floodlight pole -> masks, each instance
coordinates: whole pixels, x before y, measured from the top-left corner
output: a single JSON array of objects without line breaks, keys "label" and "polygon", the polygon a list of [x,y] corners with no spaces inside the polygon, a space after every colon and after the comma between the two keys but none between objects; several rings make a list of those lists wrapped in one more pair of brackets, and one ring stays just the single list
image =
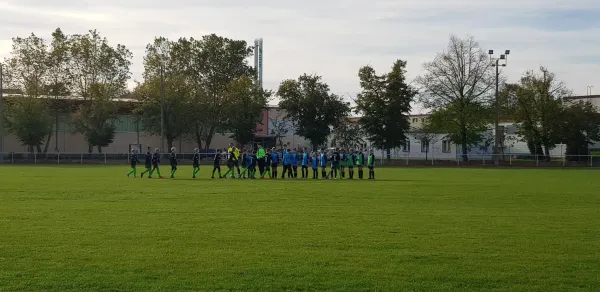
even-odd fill
[{"label": "floodlight pole", "polygon": [[595,87],[592,85],[588,86],[587,85],[587,89],[586,94],[589,95],[587,96],[592,95],[592,89]]},{"label": "floodlight pole", "polygon": [[[507,64],[507,57],[511,50],[506,50],[505,54],[501,54],[498,58],[493,57],[493,50],[489,50],[489,53],[491,62],[491,66],[495,67],[496,70],[495,75],[495,111],[496,111],[495,115],[494,146],[493,152],[494,156],[494,160],[497,164],[500,159],[500,149],[501,147],[500,142],[501,138],[499,129],[500,113],[499,88],[499,78],[500,72],[499,67],[501,66],[505,67]],[[500,64],[500,60],[504,60],[504,63]]]},{"label": "floodlight pole", "polygon": [[0,164],[2,164],[4,160],[4,128],[4,108],[3,87],[3,65],[4,64],[0,63]]}]

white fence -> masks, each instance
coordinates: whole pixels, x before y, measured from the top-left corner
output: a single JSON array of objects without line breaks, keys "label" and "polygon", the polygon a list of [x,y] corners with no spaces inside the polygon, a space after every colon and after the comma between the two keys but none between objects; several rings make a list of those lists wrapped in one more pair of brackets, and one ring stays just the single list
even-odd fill
[{"label": "white fence", "polygon": [[[600,155],[584,155],[570,156],[564,155],[547,157],[540,155],[518,154],[509,154],[495,156],[490,154],[468,154],[466,162],[459,153],[454,157],[439,157],[424,154],[418,155],[385,155],[377,160],[376,165],[381,166],[446,166],[450,167],[463,166],[490,166],[523,167],[600,167]],[[0,158],[0,164],[20,164],[84,164],[103,164],[124,165],[129,164],[131,154],[125,153],[120,154],[88,153],[23,153],[14,152],[10,153],[1,153]],[[185,165],[192,163],[193,153],[176,153],[179,164]],[[200,153],[201,164],[212,164],[215,153]],[[138,154],[139,165],[144,165],[144,154]],[[163,154],[162,163],[168,165],[168,154]]]}]

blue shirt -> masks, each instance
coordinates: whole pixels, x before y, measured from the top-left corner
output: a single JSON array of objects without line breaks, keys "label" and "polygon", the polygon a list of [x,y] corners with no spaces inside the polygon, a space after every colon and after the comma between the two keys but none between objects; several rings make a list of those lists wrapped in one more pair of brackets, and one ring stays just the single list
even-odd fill
[{"label": "blue shirt", "polygon": [[302,158],[302,166],[308,166],[308,159],[309,161],[308,155],[307,153],[303,153]]},{"label": "blue shirt", "polygon": [[290,154],[292,166],[297,166],[298,164],[298,155],[297,153],[293,153],[291,154]]},{"label": "blue shirt", "polygon": [[322,167],[326,167],[327,165],[327,160],[326,153],[325,155],[324,153],[320,155],[320,159],[319,160]]},{"label": "blue shirt", "polygon": [[317,169],[318,167],[318,161],[319,161],[318,157],[312,157],[312,167],[313,169]]},{"label": "blue shirt", "polygon": [[253,162],[253,158],[252,154],[247,154],[245,158],[246,158],[246,166],[251,166]]},{"label": "blue shirt", "polygon": [[290,165],[290,159],[291,159],[290,155],[287,151],[283,150],[282,152],[283,162],[284,165]]},{"label": "blue shirt", "polygon": [[272,164],[277,164],[278,162],[279,157],[278,153],[275,152],[271,154],[272,160],[271,159]]}]

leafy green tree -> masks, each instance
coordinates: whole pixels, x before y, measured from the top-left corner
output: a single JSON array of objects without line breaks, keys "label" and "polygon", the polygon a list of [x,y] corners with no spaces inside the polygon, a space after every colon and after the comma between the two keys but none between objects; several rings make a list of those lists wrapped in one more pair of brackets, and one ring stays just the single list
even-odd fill
[{"label": "leafy green tree", "polygon": [[[138,84],[134,92],[136,97],[140,102],[136,104],[136,111],[139,115],[142,127],[148,132],[160,137],[163,129],[167,145],[166,151],[172,147],[175,140],[181,138],[190,131],[191,123],[191,117],[194,113],[191,100],[192,88],[181,60],[190,56],[182,53],[181,47],[188,40],[182,39],[176,42],[160,37],[155,39],[153,43],[147,46],[144,62],[145,69],[144,74],[144,82]],[[161,109],[164,121],[164,129],[161,124]]]},{"label": "leafy green tree", "polygon": [[[63,99],[71,94],[70,89],[71,81],[70,70],[69,37],[63,33],[61,29],[57,28],[52,34],[51,50],[48,56],[48,81],[43,92],[49,97],[54,99],[51,109],[53,113],[54,131],[55,138],[59,136],[58,135],[61,114],[69,114],[69,112],[63,108],[61,108],[58,102],[59,99]],[[44,149],[44,154],[48,151],[50,139],[52,135],[52,131],[48,134],[48,139]],[[58,137],[55,140],[55,149],[58,149]]]},{"label": "leafy green tree", "polygon": [[411,109],[411,104],[418,91],[406,83],[406,61],[398,60],[393,64],[391,72],[378,76],[373,68],[369,66],[362,67],[359,71],[360,84],[362,88],[362,92],[358,95],[356,111],[362,115],[360,123],[366,134],[368,139],[376,148],[388,150],[399,147],[405,143],[406,139],[406,134],[409,130],[410,126],[408,115]]},{"label": "leafy green tree", "polygon": [[89,146],[90,153],[95,145],[101,153],[101,148],[110,144],[114,138],[115,132],[114,124],[117,118],[116,111],[116,105],[113,101],[127,93],[127,83],[131,74],[129,69],[131,65],[132,54],[124,45],[111,46],[106,38],[102,38],[97,30],[90,30],[87,34],[71,36],[68,41],[70,87],[70,91],[84,100],[73,115],[75,129],[83,134]]},{"label": "leafy green tree", "polygon": [[253,48],[247,45],[246,41],[226,38],[213,34],[203,36],[201,40],[190,39],[189,44],[189,49],[192,53],[187,74],[193,81],[193,107],[198,114],[194,116],[193,125],[194,131],[193,135],[199,146],[203,140],[207,149],[216,133],[224,133],[227,127],[227,121],[229,117],[224,117],[232,105],[228,104],[230,100],[226,98],[225,94],[231,82],[243,76],[252,76],[255,71],[248,63],[248,58],[252,56]]},{"label": "leafy green tree", "polygon": [[331,142],[331,147],[341,147],[345,149],[357,149],[361,148],[365,143],[364,138],[364,132],[361,125],[352,121],[346,117],[338,126],[334,128],[333,135]]},{"label": "leafy green tree", "polygon": [[26,38],[14,37],[11,55],[4,68],[4,78],[7,86],[23,94],[24,95],[11,103],[7,104],[5,119],[9,132],[14,133],[23,144],[28,146],[30,151],[36,150],[42,152],[41,145],[48,140],[52,129],[51,119],[48,115],[49,104],[46,99],[44,89],[48,83],[49,60],[50,48],[44,39],[32,34]]},{"label": "leafy green tree", "polygon": [[529,71],[521,78],[516,96],[518,105],[515,112],[515,121],[517,124],[518,134],[522,136],[527,142],[530,150],[532,154],[545,156],[546,160],[550,160],[550,151],[562,140],[561,131],[563,116],[563,106],[562,102],[563,98],[570,95],[571,91],[567,89],[563,82],[557,80],[555,74],[551,73],[544,67],[540,67],[540,72]]},{"label": "leafy green tree", "polygon": [[279,106],[287,112],[288,119],[297,124],[296,130],[296,134],[310,140],[314,149],[325,144],[333,128],[341,124],[348,115],[350,111],[349,103],[345,102],[340,96],[331,93],[328,85],[322,81],[320,76],[304,74],[296,80],[284,80],[279,87],[278,92],[280,99]]},{"label": "leafy green tree", "polygon": [[562,142],[566,144],[566,154],[570,160],[584,160],[588,158],[580,155],[589,155],[589,146],[600,140],[600,114],[597,110],[590,102],[584,101],[576,101],[567,103],[562,115],[563,124],[561,130]]},{"label": "leafy green tree", "polygon": [[24,146],[28,146],[28,151],[33,152],[35,148],[40,154],[42,151],[41,146],[45,141],[48,134],[52,129],[51,116],[48,109],[48,104],[45,100],[28,97],[15,98],[9,103],[5,113],[5,121],[9,132],[15,135]]},{"label": "leafy green tree", "polygon": [[254,139],[258,124],[262,122],[263,113],[266,108],[271,93],[262,89],[253,78],[247,76],[243,76],[229,83],[224,96],[229,106],[226,111],[226,129],[233,134],[230,136],[242,145],[246,145]]},{"label": "leafy green tree", "polygon": [[419,99],[426,108],[432,110],[431,122],[440,131],[447,133],[453,142],[461,145],[463,160],[468,161],[467,153],[470,146],[478,145],[482,138],[481,132],[486,130],[490,114],[489,110],[491,92],[495,84],[495,73],[490,65],[489,56],[472,37],[461,39],[455,36],[451,36],[447,49],[436,56],[433,61],[424,64],[425,74],[416,79],[423,91]]}]

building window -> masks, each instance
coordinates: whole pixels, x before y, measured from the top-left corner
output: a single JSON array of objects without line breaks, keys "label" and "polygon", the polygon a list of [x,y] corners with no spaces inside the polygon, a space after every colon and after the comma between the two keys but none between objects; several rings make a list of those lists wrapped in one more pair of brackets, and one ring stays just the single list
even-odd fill
[{"label": "building window", "polygon": [[403,145],[402,148],[404,153],[405,152],[410,152],[410,140],[407,139]]},{"label": "building window", "polygon": [[421,152],[425,153],[429,152],[429,141],[426,140],[426,139],[422,139],[424,140],[421,140]]},{"label": "building window", "polygon": [[447,140],[443,140],[442,143],[442,152],[445,153],[451,153],[451,142]]}]

